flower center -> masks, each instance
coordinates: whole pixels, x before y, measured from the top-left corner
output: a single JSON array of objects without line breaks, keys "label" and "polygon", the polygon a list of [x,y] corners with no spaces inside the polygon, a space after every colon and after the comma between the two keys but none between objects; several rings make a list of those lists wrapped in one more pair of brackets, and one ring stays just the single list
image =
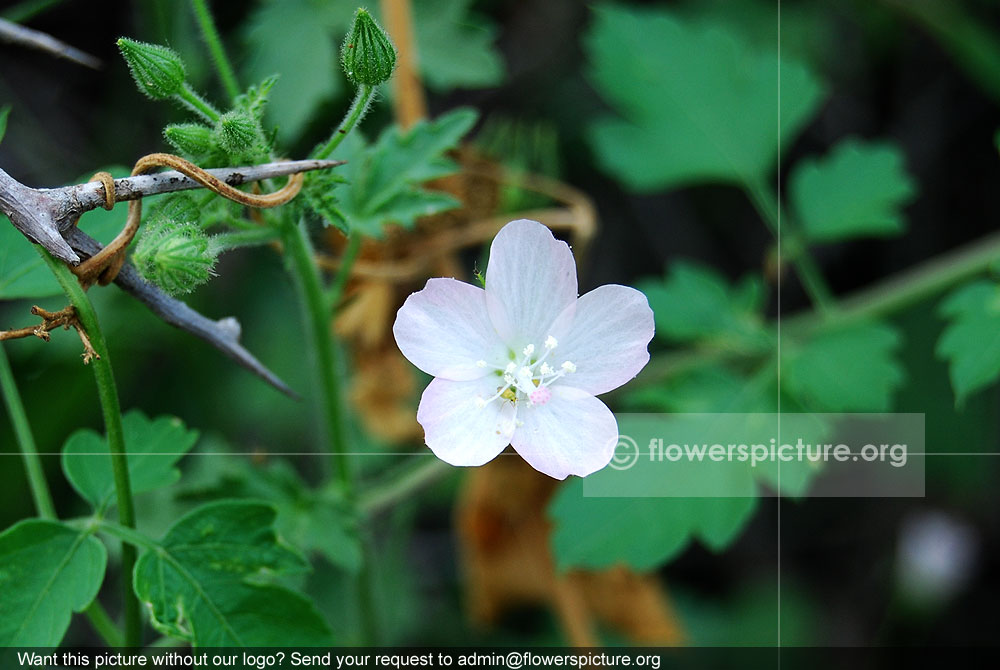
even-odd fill
[{"label": "flower center", "polygon": [[558,341],[550,334],[543,343],[541,355],[537,356],[535,344],[529,344],[523,348],[520,356],[511,351],[511,362],[504,367],[490,366],[484,359],[477,362],[478,367],[493,367],[502,381],[498,386],[495,394],[489,398],[480,396],[476,398],[477,405],[481,408],[496,400],[506,400],[516,405],[519,400],[526,400],[533,406],[546,404],[551,398],[552,393],[549,387],[557,380],[576,371],[576,366],[570,360],[563,361],[557,370],[546,361],[558,345]]}]

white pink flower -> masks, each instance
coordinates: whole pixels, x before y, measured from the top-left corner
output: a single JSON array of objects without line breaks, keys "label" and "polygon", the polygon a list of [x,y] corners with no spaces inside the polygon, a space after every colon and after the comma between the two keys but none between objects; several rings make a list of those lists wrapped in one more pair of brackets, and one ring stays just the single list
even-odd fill
[{"label": "white pink flower", "polygon": [[653,314],[643,293],[621,285],[604,285],[578,298],[575,262],[567,243],[556,240],[548,229],[536,221],[520,220],[507,224],[493,240],[484,289],[451,278],[429,279],[424,289],[409,296],[397,315],[393,330],[400,351],[417,367],[435,378],[423,393],[416,418],[425,430],[425,442],[440,459],[457,466],[478,466],[490,461],[510,444],[535,469],[559,480],[571,475],[585,476],[609,464],[618,441],[617,421],[605,404],[594,396],[616,389],[634,377],[649,360],[647,346],[654,333]]}]

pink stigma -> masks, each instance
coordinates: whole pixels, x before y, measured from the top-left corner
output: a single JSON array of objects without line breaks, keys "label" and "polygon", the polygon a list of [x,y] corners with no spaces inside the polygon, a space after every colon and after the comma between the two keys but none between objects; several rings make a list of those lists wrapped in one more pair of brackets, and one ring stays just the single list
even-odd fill
[{"label": "pink stigma", "polygon": [[529,398],[533,405],[543,405],[547,403],[551,397],[551,392],[549,388],[544,386],[543,385],[530,393]]}]

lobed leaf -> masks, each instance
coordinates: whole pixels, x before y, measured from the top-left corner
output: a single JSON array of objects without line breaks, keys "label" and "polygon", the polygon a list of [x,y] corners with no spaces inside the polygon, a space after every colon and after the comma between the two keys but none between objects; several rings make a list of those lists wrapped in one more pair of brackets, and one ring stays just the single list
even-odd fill
[{"label": "lobed leaf", "polygon": [[[745,493],[739,497],[668,498],[600,498],[583,496],[583,480],[574,479],[559,489],[549,508],[549,514],[556,523],[551,542],[558,569],[580,568],[599,569],[623,563],[638,571],[650,570],[678,556],[696,538],[710,548],[717,551],[728,545],[743,527],[756,507],[757,497]],[[746,485],[754,486],[748,472]],[[591,476],[601,476],[602,471]]]},{"label": "lobed leaf", "polygon": [[895,391],[903,381],[903,370],[894,353],[901,342],[898,332],[886,323],[876,322],[853,325],[820,332],[800,347],[784,346],[782,353],[782,372],[785,389],[808,410],[827,412],[885,412],[891,410]]},{"label": "lobed leaf", "polygon": [[656,335],[664,339],[680,342],[709,340],[719,345],[757,351],[771,347],[771,339],[764,325],[763,313],[764,287],[760,279],[748,277],[732,288],[715,270],[681,260],[671,267],[665,280],[644,281],[639,287],[646,295],[656,319]]},{"label": "lobed leaf", "polygon": [[265,581],[272,575],[305,570],[307,565],[302,557],[281,543],[274,531],[275,509],[267,504],[245,501],[222,501],[204,505],[179,520],[167,533],[157,548],[144,553],[136,564],[134,584],[137,596],[148,606],[152,625],[161,632],[190,642],[195,647],[220,646],[326,646],[332,643],[330,630],[310,600],[291,590]]},{"label": "lobed leaf", "polygon": [[[174,466],[197,442],[198,432],[186,428],[179,418],[161,416],[152,421],[136,409],[123,416],[123,429],[131,487],[135,494],[171,485],[179,479],[181,472]],[[102,509],[114,501],[115,487],[106,438],[91,430],[78,430],[68,438],[63,448],[62,459],[63,471],[73,488],[96,509]]]},{"label": "lobed leaf", "polygon": [[936,352],[939,357],[948,360],[950,377],[957,404],[961,406],[969,396],[979,390],[994,383],[1000,375],[1000,286],[985,279],[967,284],[952,292],[941,305],[940,314],[949,321],[937,344]]},{"label": "lobed leaf", "polygon": [[822,159],[806,159],[798,163],[790,178],[789,190],[792,204],[804,233],[810,240],[828,242],[859,236],[886,236],[903,232],[904,224],[901,209],[915,193],[915,186],[905,170],[902,152],[895,144],[867,143],[855,140],[844,140]]},{"label": "lobed leaf", "polygon": [[[683,21],[664,9],[630,8],[606,4],[597,6],[593,26],[585,40],[591,82],[620,116],[603,116],[591,122],[588,134],[599,164],[634,190],[649,191],[707,181],[749,183],[766,179],[776,164],[780,143],[787,147],[815,112],[823,96],[823,86],[808,68],[756,49],[724,25],[711,26]],[[778,75],[781,89],[779,116]]]},{"label": "lobed leaf", "polygon": [[454,148],[475,122],[477,113],[469,109],[457,109],[433,121],[423,121],[404,132],[394,125],[382,133],[376,143],[367,148],[363,141],[352,136],[342,143],[336,157],[348,161],[337,173],[350,184],[349,188],[338,191],[336,202],[331,202],[329,192],[317,192],[316,187],[329,189],[331,185],[327,180],[318,179],[306,197],[315,211],[326,218],[340,216],[350,230],[374,237],[382,236],[384,226],[391,223],[411,227],[419,217],[431,215],[458,206],[459,202],[447,194],[423,189],[422,183],[454,172],[458,169],[455,163],[445,157],[445,153]]}]

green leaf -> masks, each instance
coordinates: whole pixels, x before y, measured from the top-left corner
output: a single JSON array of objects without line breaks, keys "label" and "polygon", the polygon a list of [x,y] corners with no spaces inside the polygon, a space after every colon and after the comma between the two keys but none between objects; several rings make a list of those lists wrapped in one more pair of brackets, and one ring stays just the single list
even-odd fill
[{"label": "green leaf", "polygon": [[549,507],[549,514],[556,524],[551,543],[559,570],[574,568],[600,569],[623,562],[637,571],[650,570],[676,557],[695,539],[699,539],[712,550],[719,551],[733,541],[756,507],[757,498],[751,495],[739,497],[665,498],[607,498],[587,497],[583,496],[583,481],[575,479],[560,488]]},{"label": "green leaf", "polygon": [[[171,485],[179,479],[181,472],[174,466],[198,440],[198,432],[186,429],[181,420],[174,417],[160,417],[151,421],[141,412],[134,410],[122,417],[131,488],[135,494]],[[92,430],[78,430],[70,436],[63,447],[62,462],[63,471],[74,489],[97,509],[102,509],[113,501],[115,490],[107,440]]]},{"label": "green leaf", "polygon": [[[647,191],[707,181],[750,183],[768,178],[777,161],[779,141],[787,147],[816,110],[823,95],[821,84],[806,67],[779,58],[774,54],[756,50],[726,26],[706,26],[680,21],[665,10],[600,5],[585,41],[591,82],[621,117],[604,116],[591,123],[588,136],[601,165],[634,190]],[[781,91],[779,112],[779,71]]]},{"label": "green leaf", "polygon": [[867,143],[856,140],[844,140],[822,159],[805,159],[798,163],[790,178],[790,197],[799,221],[807,237],[816,241],[834,241],[857,236],[886,236],[903,232],[904,224],[901,208],[915,195],[915,186],[905,170],[903,154],[896,145],[885,143]]},{"label": "green leaf", "polygon": [[457,88],[483,88],[495,86],[503,80],[504,70],[502,57],[493,44],[496,32],[494,25],[483,17],[469,13],[470,0],[422,0],[413,5],[416,40],[418,46],[421,71],[429,87],[441,91]]},{"label": "green leaf", "polygon": [[[32,244],[10,223],[6,216],[0,214],[0,300],[7,300],[27,298],[41,298],[63,294],[62,290]],[[110,211],[99,208],[83,215],[78,223],[81,228],[104,244],[108,243],[124,226],[127,212],[123,205]],[[107,169],[115,178],[126,177],[131,173],[127,168],[115,166]],[[78,181],[86,181],[91,175],[86,175]]]},{"label": "green leaf", "polygon": [[949,295],[941,305],[940,314],[949,321],[937,344],[936,352],[939,357],[948,360],[951,381],[957,404],[961,406],[971,394],[994,383],[1000,373],[1000,286],[987,280],[973,282],[959,288]]},{"label": "green leaf", "polygon": [[103,544],[92,536],[52,521],[27,519],[0,533],[0,618],[0,646],[35,647],[53,647],[59,645],[69,624],[72,612],[81,612],[95,599],[104,577],[107,557]]},{"label": "green leaf", "polygon": [[[475,122],[477,113],[468,109],[457,109],[433,121],[422,121],[404,133],[395,125],[383,132],[376,143],[369,148],[357,139],[350,138],[341,145],[336,158],[349,160],[337,173],[350,183],[350,187],[339,191],[336,206],[351,230],[374,237],[382,236],[384,226],[391,223],[411,227],[420,216],[427,216],[458,206],[459,202],[446,194],[424,190],[421,183],[455,172],[458,168],[444,154],[455,147]],[[316,198],[315,194],[307,197],[311,202]]]},{"label": "green leaf", "polygon": [[884,412],[892,410],[894,392],[902,382],[904,375],[895,353],[901,341],[895,329],[884,323],[865,323],[820,332],[801,346],[785,345],[782,352],[782,369],[784,388],[808,410],[830,412]]},{"label": "green leaf", "polygon": [[7,123],[9,114],[11,110],[11,105],[8,104],[0,107],[0,143],[4,139],[7,127]]},{"label": "green leaf", "polygon": [[734,287],[730,287],[724,278],[711,269],[681,260],[672,266],[665,280],[654,280],[641,283],[639,287],[646,295],[654,312],[657,336],[667,340],[683,342],[708,341],[725,348],[736,348],[757,351],[771,347],[771,338],[764,326],[763,314],[764,288],[759,278],[747,277]]},{"label": "green leaf", "polygon": [[227,459],[224,470],[211,481],[181,492],[186,499],[251,498],[268,500],[279,510],[276,526],[281,535],[303,551],[319,553],[333,564],[353,574],[361,568],[362,556],[360,540],[354,515],[340,491],[329,487],[314,491],[302,479],[291,465],[285,461],[274,461],[262,466],[256,466],[245,460]]},{"label": "green leaf", "polygon": [[158,547],[143,554],[135,567],[135,589],[138,596],[148,606],[153,626],[162,633],[190,641],[194,647],[223,646],[325,646],[331,644],[331,633],[311,601],[296,592],[264,581],[270,575],[304,570],[308,566],[299,555],[281,543],[274,531],[275,509],[268,504],[239,501],[222,501],[204,505],[179,520],[168,532]]}]

